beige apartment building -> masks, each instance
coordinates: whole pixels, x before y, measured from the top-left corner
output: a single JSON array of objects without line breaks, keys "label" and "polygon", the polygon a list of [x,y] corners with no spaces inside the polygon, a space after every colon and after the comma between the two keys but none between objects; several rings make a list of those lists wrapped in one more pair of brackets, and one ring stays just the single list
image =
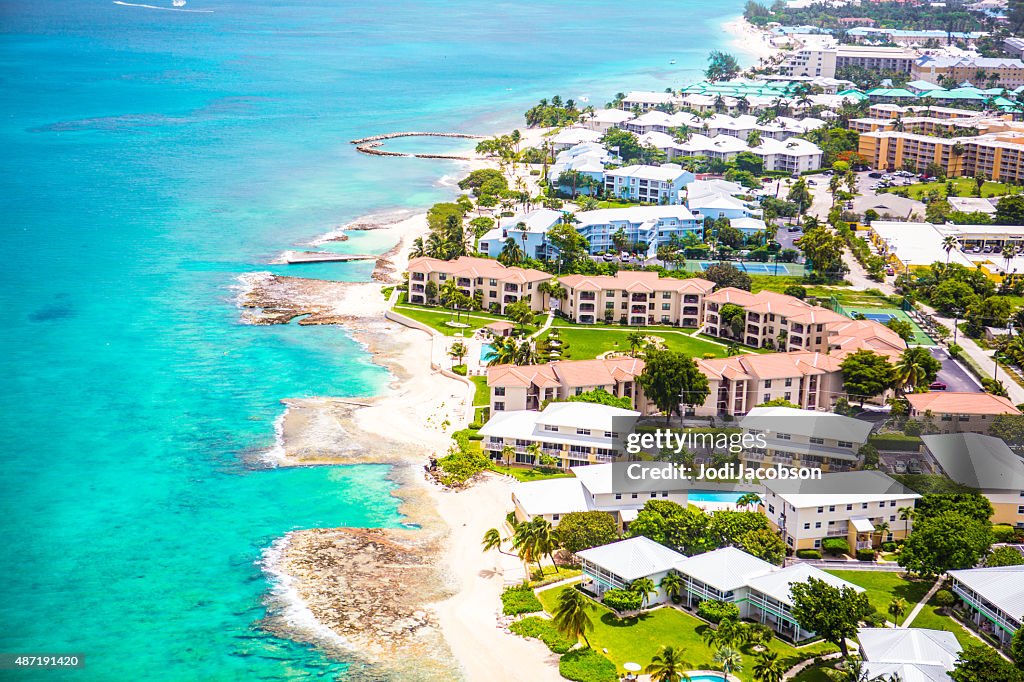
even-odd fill
[{"label": "beige apartment building", "polygon": [[723,358],[697,360],[698,368],[708,377],[710,393],[705,403],[693,410],[696,416],[710,416],[721,415],[740,416],[746,414],[760,404],[778,399],[786,400],[806,410],[829,410],[842,393],[843,389],[840,357],[819,352],[797,351],[782,353],[739,355]]},{"label": "beige apartment building", "polygon": [[933,427],[941,434],[958,433],[987,434],[994,419],[1001,414],[1020,415],[1020,411],[1006,398],[986,393],[977,393],[934,391],[933,392],[908,394],[906,398],[910,406],[910,417],[919,420],[930,420]]},{"label": "beige apartment building", "polygon": [[490,404],[491,414],[502,411],[525,410],[538,410],[545,401],[562,401],[572,396],[598,389],[602,389],[617,397],[628,397],[632,399],[634,409],[646,414],[647,402],[635,381],[645,366],[643,360],[627,357],[618,357],[607,359],[568,361],[564,360],[534,365],[499,365],[488,368],[487,383],[490,390]]},{"label": "beige apartment building", "polygon": [[926,451],[941,473],[956,482],[978,491],[989,500],[993,508],[992,523],[1024,528],[1024,460],[1012,451],[1006,443],[999,438],[975,433],[957,433],[921,436]]},{"label": "beige apartment building", "polygon": [[[747,346],[776,348],[781,351],[811,351],[826,352],[829,347],[827,326],[833,324],[850,322],[849,318],[824,308],[811,305],[795,297],[768,291],[754,293],[728,286],[705,297],[705,332],[713,336],[734,340]],[[739,334],[735,333],[731,325],[721,318],[720,311],[729,303],[743,308],[746,314],[743,328]]]},{"label": "beige apartment building", "polygon": [[825,472],[848,471],[860,463],[859,449],[866,444],[872,428],[872,423],[828,412],[816,412],[786,407],[754,407],[739,423],[745,433],[764,439],[764,446],[746,449],[741,455],[747,466],[752,468],[776,466],[817,468]]},{"label": "beige apartment building", "polygon": [[[913,508],[920,495],[904,489],[894,480],[877,470],[829,473],[821,479],[821,492],[790,492],[786,481],[765,481],[766,493],[763,500],[763,509],[771,524],[779,532],[790,549],[820,549],[823,540],[832,536],[847,539],[851,551],[878,546],[882,541],[904,539],[912,528],[912,521],[899,518],[901,508]],[[883,533],[876,532],[875,527],[883,522],[888,523],[888,530]],[[807,485],[807,489],[812,490],[817,486]]]},{"label": "beige apartment building", "polygon": [[1003,87],[1011,90],[1024,85],[1024,62],[1015,58],[995,58],[968,56],[940,56],[924,55],[915,61],[910,70],[912,79],[938,83],[940,78],[947,77],[958,83],[970,82],[979,87]]},{"label": "beige apartment building", "polygon": [[969,136],[1014,130],[1015,124],[1002,118],[983,116],[947,118],[941,118],[930,116],[911,116],[874,118],[868,117],[849,120],[849,128],[859,133],[883,131],[907,132],[920,135],[933,136]]},{"label": "beige apartment building", "polygon": [[837,69],[849,66],[857,66],[874,71],[891,71],[905,73],[910,73],[918,53],[911,49],[896,47],[883,47],[859,45],[844,45],[839,46],[836,53],[835,64]]},{"label": "beige apartment building", "polygon": [[672,325],[686,327],[700,327],[703,322],[704,300],[716,285],[712,281],[700,278],[677,279],[673,278],[661,278],[654,272],[619,271],[613,276],[568,275],[559,280],[569,296],[559,303],[562,312],[572,321],[589,324],[597,322],[622,322],[629,325]]},{"label": "beige apartment building", "polygon": [[971,176],[983,172],[988,178],[1004,182],[1021,182],[1024,178],[1024,132],[1017,130],[1009,130],[1001,132],[967,137],[948,138],[935,137],[907,132],[881,131],[862,133],[859,138],[859,154],[866,157],[874,168],[900,169],[910,165],[917,170],[924,170],[928,164],[935,163],[943,168],[948,177]]},{"label": "beige apartment building", "polygon": [[408,301],[414,304],[433,304],[437,300],[427,300],[428,283],[433,282],[439,290],[447,281],[454,279],[460,290],[465,294],[472,297],[478,292],[482,293],[483,308],[504,314],[507,306],[520,300],[527,300],[535,313],[544,310],[544,297],[536,291],[539,284],[552,278],[550,274],[534,269],[507,267],[492,259],[464,256],[448,261],[427,257],[412,258],[408,264],[409,282]]}]

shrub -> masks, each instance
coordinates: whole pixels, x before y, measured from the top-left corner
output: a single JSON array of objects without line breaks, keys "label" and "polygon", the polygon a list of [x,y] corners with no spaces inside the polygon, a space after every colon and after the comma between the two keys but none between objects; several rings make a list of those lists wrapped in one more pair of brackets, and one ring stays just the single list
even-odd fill
[{"label": "shrub", "polygon": [[992,526],[992,531],[995,543],[1009,543],[1014,541],[1016,535],[1015,530],[1012,526],[1005,524],[997,524]]},{"label": "shrub", "polygon": [[475,421],[470,423],[468,427],[469,429],[478,430],[482,428],[482,424],[479,422]]},{"label": "shrub", "polygon": [[620,612],[637,610],[641,607],[642,597],[640,593],[622,589],[613,588],[605,592],[602,601],[605,605],[614,610]]},{"label": "shrub", "polygon": [[796,557],[804,559],[821,559],[822,556],[820,551],[815,549],[801,549],[796,551]]},{"label": "shrub", "polygon": [[896,551],[897,547],[897,543],[893,541],[886,541],[881,544],[881,549],[886,552],[892,552]]},{"label": "shrub", "polygon": [[954,604],[956,600],[955,595],[950,590],[944,589],[939,589],[933,596],[932,600],[935,605],[942,607],[948,607]]},{"label": "shrub", "polygon": [[546,644],[552,652],[562,654],[568,652],[575,644],[557,630],[551,620],[535,616],[531,616],[511,624],[509,629],[520,636],[538,639]]},{"label": "shrub", "polygon": [[847,540],[844,538],[833,537],[824,539],[821,544],[824,552],[832,555],[847,554],[850,550]]},{"label": "shrub", "polygon": [[807,294],[806,288],[802,286],[793,284],[786,286],[783,293],[787,295],[802,299],[806,298]]},{"label": "shrub", "polygon": [[453,373],[462,376],[467,376],[467,367],[464,363],[460,365],[453,365],[451,369]]},{"label": "shrub", "polygon": [[739,617],[739,608],[735,603],[727,602],[720,602],[713,600],[705,600],[698,603],[697,613],[703,618],[716,624],[725,619],[737,620]]},{"label": "shrub", "polygon": [[871,627],[886,627],[887,618],[882,614],[874,610],[873,612],[864,617],[864,622]]},{"label": "shrub", "polygon": [[875,557],[875,553],[873,549],[859,549],[856,553],[856,559],[860,561],[874,561]]},{"label": "shrub", "polygon": [[611,661],[595,650],[591,649],[578,649],[562,655],[559,662],[559,672],[562,677],[577,682],[616,682],[618,678],[616,667]]},{"label": "shrub", "polygon": [[505,589],[501,595],[501,599],[503,604],[503,613],[506,615],[513,615],[538,612],[543,610],[543,606],[536,596],[531,588],[527,584],[517,586],[513,586]]}]

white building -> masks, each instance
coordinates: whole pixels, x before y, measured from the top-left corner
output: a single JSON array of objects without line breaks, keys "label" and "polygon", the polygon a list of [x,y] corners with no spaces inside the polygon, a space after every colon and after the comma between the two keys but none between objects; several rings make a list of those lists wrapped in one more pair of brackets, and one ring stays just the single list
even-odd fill
[{"label": "white building", "polygon": [[785,140],[770,139],[763,139],[760,145],[750,149],[751,153],[761,157],[764,163],[764,171],[783,171],[791,173],[800,173],[820,169],[824,151],[819,147],[808,140],[793,137]]},{"label": "white building", "polygon": [[548,249],[546,237],[549,229],[562,220],[562,211],[548,209],[539,209],[507,218],[501,219],[497,227],[484,234],[478,242],[478,250],[484,255],[494,259],[501,254],[509,238],[513,238],[528,258],[541,259],[546,257]]},{"label": "white building", "polygon": [[951,679],[948,674],[954,667],[962,648],[953,632],[915,628],[898,628],[860,628],[857,634],[865,671],[871,679],[889,679],[893,675],[908,682],[947,682]]},{"label": "white building", "polygon": [[590,590],[600,598],[610,589],[626,589],[634,581],[641,578],[651,578],[658,590],[648,596],[648,604],[663,603],[668,597],[664,589],[659,586],[661,580],[687,557],[644,536],[638,536],[582,551],[578,553],[584,575],[588,577]]},{"label": "white building", "polygon": [[603,133],[587,128],[574,126],[562,130],[548,140],[551,144],[554,151],[561,151],[583,143],[595,143],[599,141]]},{"label": "white building", "polygon": [[973,622],[982,629],[992,634],[1003,644],[1008,643],[1024,621],[1024,565],[956,570],[947,572],[953,581],[952,590],[971,612]]},{"label": "white building", "polygon": [[674,129],[686,127],[693,128],[700,128],[706,120],[688,112],[665,113],[661,111],[653,110],[636,117],[621,127],[628,131],[638,135],[643,135],[653,132],[668,134]]},{"label": "white building", "polygon": [[778,69],[779,73],[786,76],[801,76],[835,78],[838,41],[833,36],[822,34],[802,34],[792,36],[796,46],[792,52],[788,53],[785,59]]},{"label": "white building", "polygon": [[632,91],[621,101],[620,108],[627,111],[631,111],[637,108],[641,113],[654,109],[676,106],[680,101],[678,97],[671,93],[663,92],[639,91]]},{"label": "white building", "polygon": [[597,109],[591,114],[582,118],[581,123],[585,127],[603,134],[612,128],[623,128],[628,121],[632,120],[634,116],[631,112],[620,109]]},{"label": "white building", "polygon": [[674,237],[682,237],[689,233],[701,237],[703,232],[703,217],[695,216],[685,205],[675,205],[642,206],[614,209],[600,209],[575,214],[577,231],[587,239],[591,253],[600,253],[614,249],[614,237],[621,229],[631,244],[647,244],[648,255],[655,254],[659,245],[668,243]]},{"label": "white building", "polygon": [[482,445],[484,452],[497,461],[502,461],[504,448],[508,446],[515,450],[514,463],[524,465],[541,465],[544,456],[552,457],[562,469],[601,462],[611,462],[623,455],[621,440],[635,425],[639,412],[599,404],[580,402],[559,402],[550,404],[540,412],[532,410],[496,411],[478,432],[484,437]]},{"label": "white building", "polygon": [[605,172],[605,192],[607,196],[647,203],[660,204],[680,204],[680,191],[690,182],[694,181],[694,175],[677,164],[664,164],[660,166],[632,165],[619,168]]}]

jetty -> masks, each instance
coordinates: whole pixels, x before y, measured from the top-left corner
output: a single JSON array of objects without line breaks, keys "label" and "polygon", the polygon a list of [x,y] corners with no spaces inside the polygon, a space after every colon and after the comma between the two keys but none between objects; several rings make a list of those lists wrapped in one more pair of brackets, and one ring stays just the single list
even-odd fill
[{"label": "jetty", "polygon": [[357,151],[364,154],[378,156],[417,158],[429,159],[472,160],[472,157],[454,154],[406,153],[387,151],[380,148],[386,140],[409,137],[435,137],[469,139],[486,139],[486,136],[462,133],[405,131],[381,134],[350,140],[351,144],[355,145]]},{"label": "jetty", "polygon": [[374,260],[378,257],[371,255],[349,254],[341,254],[329,252],[317,251],[285,251],[281,258],[284,263],[289,264],[360,261]]}]

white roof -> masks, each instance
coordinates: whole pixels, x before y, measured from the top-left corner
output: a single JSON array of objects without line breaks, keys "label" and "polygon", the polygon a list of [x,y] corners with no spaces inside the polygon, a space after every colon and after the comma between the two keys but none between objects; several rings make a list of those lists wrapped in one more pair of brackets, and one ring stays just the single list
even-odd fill
[{"label": "white roof", "polygon": [[730,225],[735,228],[745,232],[750,232],[763,231],[767,230],[767,224],[762,220],[749,217],[744,217],[730,220]]},{"label": "white roof", "polygon": [[913,628],[860,628],[857,635],[866,661],[888,663],[909,663],[940,666],[947,670],[952,669],[962,648],[954,634],[948,631]]},{"label": "white roof", "polygon": [[550,209],[537,209],[526,213],[521,213],[509,218],[499,220],[499,227],[509,230],[509,234],[518,235],[521,231],[516,227],[520,223],[525,224],[528,232],[545,232],[562,219],[562,211]]},{"label": "white roof", "polygon": [[571,127],[563,130],[556,134],[549,140],[555,144],[565,144],[574,145],[586,142],[596,142],[603,136],[600,132],[584,128]]},{"label": "white roof", "polygon": [[921,436],[926,448],[949,478],[958,483],[981,490],[1024,490],[1024,460],[1013,452],[1003,440],[990,436],[972,433],[950,434]]},{"label": "white roof", "polygon": [[956,570],[949,571],[949,575],[1013,618],[1019,621],[1024,620],[1024,565]]},{"label": "white roof", "polygon": [[[947,254],[942,247],[943,233],[935,226],[929,223],[915,223],[888,221],[873,221],[870,226],[877,236],[888,245],[888,249],[901,261],[913,265],[930,265],[935,262],[945,262]],[[950,263],[956,263],[968,268],[973,268],[973,264],[955,247],[949,252]]]},{"label": "white roof", "polygon": [[745,586],[750,578],[775,570],[777,567],[734,547],[727,547],[693,556],[680,562],[675,569],[721,591],[732,591]]},{"label": "white roof", "polygon": [[511,493],[526,513],[530,516],[588,511],[588,497],[580,481],[574,478],[556,478],[544,480],[516,483],[511,486]]},{"label": "white roof", "polygon": [[[581,444],[607,447],[612,444],[612,438],[604,437],[604,433],[631,427],[641,413],[610,406],[579,402],[550,403],[542,412],[528,410],[496,411],[479,431],[480,435],[501,438],[513,438],[567,444]],[[544,430],[545,424],[559,427],[559,431]],[[590,430],[590,435],[576,433],[578,428]]]},{"label": "white roof", "polygon": [[724,194],[705,194],[695,197],[687,197],[687,206],[692,210],[697,211],[704,209],[727,209],[743,211],[749,213],[754,211],[742,201],[734,197]]},{"label": "white roof", "polygon": [[635,165],[625,166],[607,171],[607,176],[634,177],[640,179],[656,180],[660,181],[671,182],[677,179],[687,172],[682,167],[677,164],[662,164],[661,166],[641,165]]},{"label": "white roof", "polygon": [[862,516],[859,516],[850,518],[850,523],[854,526],[855,530],[862,533],[869,533],[874,532],[875,528],[870,520]]},{"label": "white roof", "polygon": [[863,593],[864,589],[805,563],[797,563],[782,569],[769,573],[751,578],[748,582],[748,586],[784,604],[791,605],[790,586],[795,583],[805,582],[812,577],[821,580],[837,588],[848,587]]},{"label": "white roof", "polygon": [[728,135],[718,135],[711,137],[698,134],[694,134],[685,142],[680,145],[680,149],[692,154],[704,152],[731,153],[739,153],[750,149],[746,142],[736,137]]},{"label": "white roof", "polygon": [[937,666],[902,663],[879,663],[865,662],[862,669],[869,679],[896,679],[902,682],[952,682],[952,678],[948,674],[947,670],[941,666]]},{"label": "white roof", "polygon": [[832,505],[866,503],[886,501],[901,501],[917,499],[921,496],[909,490],[879,470],[864,470],[862,471],[838,472],[824,474],[820,480],[808,480],[800,482],[777,480],[767,480],[763,481],[768,491],[775,494],[796,508],[801,509]]},{"label": "white roof", "polygon": [[[625,425],[630,426],[640,416],[639,412],[631,410],[593,403],[583,402],[557,402],[549,404],[543,411],[537,413],[539,423],[566,427],[591,429],[595,431],[612,431]],[[619,421],[613,421],[617,418],[633,418],[631,422]]]},{"label": "white roof", "polygon": [[719,179],[710,179],[708,180],[695,180],[687,185],[687,194],[689,198],[694,198],[707,195],[721,195],[719,194],[734,195],[744,194],[748,191],[738,183]]},{"label": "white roof", "polygon": [[654,205],[652,206],[638,206],[621,208],[603,209],[576,213],[577,229],[593,225],[600,225],[618,222],[625,222],[641,224],[648,221],[669,218],[675,218],[682,221],[689,221],[695,219],[689,208],[683,205]]},{"label": "white roof", "polygon": [[627,582],[669,571],[681,560],[686,559],[685,555],[679,553],[643,536],[638,536],[606,545],[582,551],[577,554],[579,558],[594,564],[618,576]]},{"label": "white roof", "polygon": [[763,139],[760,145],[751,149],[752,152],[761,155],[813,156],[822,154],[822,149],[810,141],[795,137],[784,140],[777,140],[769,138]]},{"label": "white roof", "polygon": [[873,427],[873,423],[832,413],[785,407],[754,407],[742,418],[739,425],[742,429],[764,431],[770,434],[779,432],[808,437],[812,436],[861,443],[865,443]]},{"label": "white roof", "polygon": [[594,111],[590,117],[593,120],[598,122],[614,124],[625,122],[634,118],[632,113],[625,110],[613,108],[608,108],[604,109],[598,109]]},{"label": "white roof", "polygon": [[671,103],[675,98],[674,94],[663,92],[639,91],[630,91],[623,101],[653,104]]},{"label": "white roof", "polygon": [[644,146],[649,145],[661,150],[670,149],[680,149],[679,145],[672,136],[665,133],[657,132],[649,132],[639,137],[639,143]]}]

